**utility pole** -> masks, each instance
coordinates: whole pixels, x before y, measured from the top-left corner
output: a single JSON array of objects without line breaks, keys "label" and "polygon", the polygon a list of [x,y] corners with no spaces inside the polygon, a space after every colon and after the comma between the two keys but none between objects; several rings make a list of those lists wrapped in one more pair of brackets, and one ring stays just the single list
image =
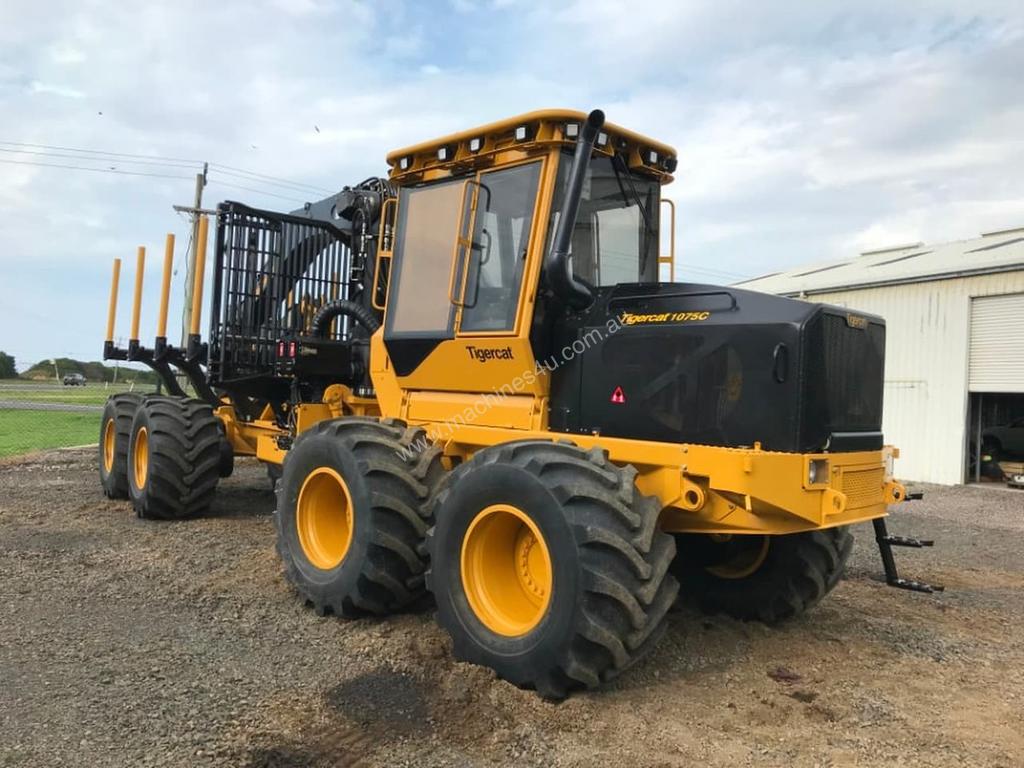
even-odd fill
[{"label": "utility pole", "polygon": [[202,214],[202,200],[203,190],[207,183],[208,163],[204,163],[202,174],[196,174],[196,181],[194,203],[190,209],[180,206],[174,206],[175,210],[190,212],[192,217],[192,235],[187,258],[187,267],[185,279],[185,296],[182,325],[181,347],[184,348],[187,344],[191,321],[193,287],[194,283],[194,274],[196,266],[199,221]]}]

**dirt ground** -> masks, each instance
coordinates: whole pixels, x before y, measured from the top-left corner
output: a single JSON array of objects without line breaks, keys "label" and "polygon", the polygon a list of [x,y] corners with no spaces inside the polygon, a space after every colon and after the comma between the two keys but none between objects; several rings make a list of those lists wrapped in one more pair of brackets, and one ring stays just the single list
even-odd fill
[{"label": "dirt ground", "polygon": [[0,463],[0,766],[107,765],[342,766],[631,765],[644,766],[1021,766],[1024,757],[1024,493],[994,488],[925,488],[925,500],[902,505],[890,520],[893,532],[937,538],[934,550],[896,552],[906,575],[946,583],[947,593],[931,597],[890,589],[875,580],[881,569],[868,527],[861,526],[848,577],[826,601],[804,618],[779,630],[678,610],[653,657],[612,686],[553,705],[495,679],[490,671],[452,662],[446,638],[432,621],[432,607],[382,620],[321,619],[301,604],[284,580],[273,550],[272,495],[260,466],[244,463],[221,488],[210,516],[172,524],[137,520],[126,502],[107,502],[100,493],[93,450],[55,452]]}]

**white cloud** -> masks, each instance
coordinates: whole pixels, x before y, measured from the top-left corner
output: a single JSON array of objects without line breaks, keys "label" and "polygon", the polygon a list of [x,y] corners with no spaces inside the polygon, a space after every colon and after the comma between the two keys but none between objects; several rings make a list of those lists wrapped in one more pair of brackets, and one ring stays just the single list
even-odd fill
[{"label": "white cloud", "polygon": [[51,59],[57,64],[66,65],[74,65],[82,63],[86,60],[85,54],[80,50],[69,45],[60,45],[51,47],[50,52]]},{"label": "white cloud", "polygon": [[[1024,109],[1020,105],[1019,72],[1024,71],[1024,28],[1018,3],[981,0],[968,6],[949,0],[913,7],[876,0],[860,3],[651,2],[624,13],[620,0],[581,0],[572,4],[452,1],[453,12],[410,0],[279,0],[143,5],[132,10],[64,1],[47,4],[0,3],[0,140],[205,160],[331,189],[383,172],[386,151],[539,106],[603,107],[612,120],[677,146],[680,160],[676,183],[666,191],[679,202],[679,254],[685,264],[751,275],[900,240],[956,238],[1024,222],[1019,180],[1024,172]],[[135,177],[0,162],[0,268],[19,279],[0,283],[0,302],[9,318],[0,346],[28,358],[98,349],[109,260],[143,243],[157,249],[165,231],[175,230],[183,249],[187,227],[169,206],[190,200],[196,164],[133,166],[126,160],[114,166],[178,178]],[[206,200],[240,198],[265,207],[292,208],[315,194],[240,178],[214,167]],[[30,319],[54,302],[80,320],[58,330]],[[40,162],[36,156],[0,151],[0,161]],[[83,159],[51,158],[53,164],[97,166]],[[262,189],[279,197],[237,189],[229,184]]]},{"label": "white cloud", "polygon": [[28,89],[33,94],[48,94],[73,99],[82,99],[86,96],[85,92],[66,86],[56,84],[40,82],[35,80],[29,83]]}]

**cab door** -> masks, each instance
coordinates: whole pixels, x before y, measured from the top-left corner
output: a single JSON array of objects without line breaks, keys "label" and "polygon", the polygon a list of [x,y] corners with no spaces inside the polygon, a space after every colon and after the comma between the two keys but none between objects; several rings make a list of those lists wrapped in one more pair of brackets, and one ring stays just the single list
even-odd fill
[{"label": "cab door", "polygon": [[449,297],[449,278],[463,220],[465,179],[452,179],[421,186],[404,188],[400,191],[397,212],[395,241],[385,321],[384,339],[386,348],[398,375],[405,376],[413,372],[443,341],[454,338],[455,307]]},{"label": "cab door", "polygon": [[[474,198],[470,205],[472,235],[468,250],[468,267],[465,271],[465,280],[454,300],[456,307],[456,333],[460,336],[498,336],[514,334],[532,232],[541,167],[540,160],[479,174],[474,185]],[[457,271],[462,272],[461,263]]]},{"label": "cab door", "polygon": [[525,329],[517,328],[518,311],[524,294],[524,277],[538,215],[538,194],[543,163],[540,159],[469,176],[401,189],[396,220],[397,233],[385,323],[384,343],[403,387],[420,390],[482,392],[496,390],[535,366]]}]

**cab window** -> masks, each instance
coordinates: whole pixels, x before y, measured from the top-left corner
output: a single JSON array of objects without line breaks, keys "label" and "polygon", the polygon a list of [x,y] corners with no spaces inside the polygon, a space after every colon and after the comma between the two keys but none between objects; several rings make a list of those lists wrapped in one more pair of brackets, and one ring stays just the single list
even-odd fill
[{"label": "cab window", "polygon": [[388,334],[437,337],[451,334],[453,310],[449,297],[449,282],[460,216],[460,203],[463,198],[464,180],[453,180],[420,187],[402,189],[399,198],[397,229],[398,234],[394,251],[395,269],[387,316]]},{"label": "cab window", "polygon": [[483,174],[479,178],[476,213],[460,330],[465,331],[512,331],[514,327],[539,182],[541,162],[531,163]]},{"label": "cab window", "polygon": [[[578,215],[571,242],[571,257],[574,275],[592,286],[610,286],[622,283],[658,282],[658,261],[657,257],[660,190],[658,181],[633,173],[621,158],[602,157],[593,157],[587,172]],[[559,172],[559,189],[552,218],[551,233],[555,229],[572,156],[562,155]]]}]

